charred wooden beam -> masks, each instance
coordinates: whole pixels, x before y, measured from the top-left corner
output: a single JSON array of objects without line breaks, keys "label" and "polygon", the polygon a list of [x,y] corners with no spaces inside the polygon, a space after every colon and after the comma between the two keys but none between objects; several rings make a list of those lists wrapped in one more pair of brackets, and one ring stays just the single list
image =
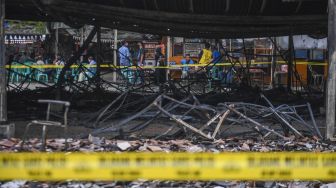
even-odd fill
[{"label": "charred wooden beam", "polygon": [[120,3],[122,7],[125,7],[125,3],[124,0],[119,0],[119,4]]},{"label": "charred wooden beam", "polygon": [[101,85],[100,78],[101,69],[100,65],[102,64],[101,49],[101,27],[98,25],[94,27],[98,28],[97,29],[97,40],[96,57],[96,61],[97,65],[96,72],[95,78],[96,76],[96,87],[97,89],[100,88],[100,83]]},{"label": "charred wooden beam", "polygon": [[288,38],[288,65],[287,82],[287,91],[290,92],[292,91],[292,83],[293,67],[294,51],[293,36],[291,33]]},{"label": "charred wooden beam", "polygon": [[142,0],[143,4],[145,10],[149,8],[148,7],[146,0]]},{"label": "charred wooden beam", "polygon": [[249,0],[249,5],[247,13],[247,15],[249,15],[251,11],[253,3],[253,0]]},{"label": "charred wooden beam", "polygon": [[[211,15],[192,14],[182,13],[175,13],[159,11],[154,11],[134,9],[118,7],[109,6],[105,6],[89,3],[80,3],[76,2],[76,3],[66,1],[60,5],[54,5],[53,7],[57,8],[59,11],[63,11],[65,6],[68,9],[86,11],[92,12],[93,11],[103,16],[110,17],[118,16],[127,17],[131,17],[135,19],[145,19],[162,22],[171,22],[182,23],[186,25],[185,23],[197,23],[201,24],[220,25],[231,24],[242,25],[246,24],[251,25],[263,25],[270,24],[268,25],[293,24],[307,24],[312,25],[312,23],[327,23],[327,15],[307,15],[285,16],[233,16]],[[99,12],[95,11],[99,9]],[[77,15],[76,13],[71,15]],[[209,22],[211,19],[211,24]]]},{"label": "charred wooden beam", "polygon": [[298,2],[298,4],[295,10],[295,13],[298,13],[300,11],[303,1],[301,0]]},{"label": "charred wooden beam", "polygon": [[259,13],[262,14],[263,13],[266,6],[267,0],[263,0],[261,5]]},{"label": "charred wooden beam", "polygon": [[[244,25],[243,23],[233,23],[229,21],[225,24],[219,24],[215,26],[211,26],[211,28],[205,24],[189,22],[189,24],[182,23],[173,21],[174,20],[164,22],[162,21],[156,21],[152,19],[141,18],[135,17],[131,17],[128,15],[109,16],[107,17],[104,10],[99,11],[101,12],[94,11],[86,8],[82,8],[68,7],[67,9],[59,10],[64,14],[71,14],[76,13],[76,15],[81,17],[82,19],[85,18],[88,20],[91,18],[86,14],[90,13],[89,14],[97,19],[99,18],[104,21],[113,19],[114,23],[117,20],[123,24],[129,23],[129,25],[134,25],[135,23],[139,26],[147,27],[151,27],[151,29],[155,29],[155,27],[158,27],[166,29],[167,28],[173,28],[173,33],[176,30],[188,30],[197,29],[199,31],[209,32],[214,31],[222,31],[222,32],[230,30],[236,30],[233,32],[237,32],[237,29],[232,28],[235,26],[242,29],[247,31],[251,29],[253,30],[259,27],[263,27],[263,31],[264,30],[275,28],[276,25],[278,30],[279,29],[282,30],[288,28],[293,28],[288,26],[289,22],[277,25],[270,24],[272,25],[251,25],[254,23],[248,23],[248,25]],[[292,26],[295,27],[299,26],[301,27],[305,25],[303,21],[303,25],[297,24]],[[309,28],[312,28],[310,24],[309,23]],[[251,26],[248,28],[245,26]],[[315,27],[319,25],[317,24]]]},{"label": "charred wooden beam", "polygon": [[226,0],[226,5],[225,12],[229,12],[231,3],[231,0]]},{"label": "charred wooden beam", "polygon": [[156,10],[160,10],[157,0],[153,0],[153,3]]},{"label": "charred wooden beam", "polygon": [[194,9],[193,0],[189,0],[188,2],[189,6],[189,12],[192,13],[194,12]]}]

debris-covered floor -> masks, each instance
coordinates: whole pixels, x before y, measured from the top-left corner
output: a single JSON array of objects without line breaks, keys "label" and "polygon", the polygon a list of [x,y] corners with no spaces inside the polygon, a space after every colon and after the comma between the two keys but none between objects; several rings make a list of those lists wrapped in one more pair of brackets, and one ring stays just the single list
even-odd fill
[{"label": "debris-covered floor", "polygon": [[[207,141],[178,139],[174,140],[160,140],[150,139],[128,140],[105,139],[105,138],[89,136],[87,139],[70,139],[67,152],[75,152],[79,151],[84,152],[158,152],[240,152],[256,151],[259,152],[282,151],[298,151],[321,152],[336,152],[336,147],[335,143],[329,142],[324,142],[318,139],[305,137],[300,139],[288,140],[271,140],[243,139],[238,137],[234,137],[226,139],[219,139],[213,142]],[[64,182],[45,182],[23,181],[18,181],[2,182],[0,187],[70,187],[74,188],[99,187],[218,187],[216,188],[225,187],[319,187],[329,182],[312,181],[308,182],[295,181],[293,182],[280,182],[270,181],[266,182],[240,181],[209,181],[205,182],[185,181],[150,181],[142,179],[137,181],[125,182],[120,182],[116,181],[110,182],[78,182],[69,180]],[[11,139],[4,139],[0,140],[0,147],[2,152],[14,152],[21,151],[20,146],[22,140],[13,138]],[[47,139],[46,151],[51,152],[64,151],[65,139]],[[26,144],[25,151],[38,152],[41,146],[40,139],[29,139]]]},{"label": "debris-covered floor", "polygon": [[[65,138],[62,128],[49,128],[45,148],[45,152],[56,152],[60,151],[73,152],[209,152],[270,152],[293,151],[322,152],[336,152],[336,143],[323,140],[324,130],[324,113],[319,110],[323,103],[319,100],[311,99],[307,100],[299,96],[292,96],[276,91],[261,94],[255,91],[245,90],[247,92],[215,94],[205,96],[156,94],[150,95],[141,95],[129,92],[107,94],[99,97],[92,95],[70,98],[71,104],[68,120],[69,125],[68,136],[69,147],[65,150]],[[75,188],[88,187],[225,187],[318,187],[330,183],[317,181],[304,182],[298,181],[286,182],[218,181],[199,182],[189,181],[156,181],[140,180],[129,182],[78,182],[70,180],[68,181],[54,182],[13,181],[0,183],[0,187],[71,187]],[[27,136],[27,140],[22,149],[21,145],[25,127],[31,120],[45,118],[45,106],[36,103],[37,99],[47,97],[38,93],[30,93],[31,98],[23,98],[16,100],[13,94],[9,103],[9,115],[16,125],[15,138],[5,139],[0,140],[0,152],[19,152],[23,151],[40,152],[41,148],[41,127],[33,126]],[[56,120],[60,117],[57,110],[53,114]]]}]

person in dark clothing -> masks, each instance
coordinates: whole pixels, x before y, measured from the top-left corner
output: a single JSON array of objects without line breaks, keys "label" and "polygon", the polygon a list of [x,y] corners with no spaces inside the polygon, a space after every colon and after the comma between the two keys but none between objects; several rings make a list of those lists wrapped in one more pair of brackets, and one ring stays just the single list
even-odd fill
[{"label": "person in dark clothing", "polygon": [[7,65],[11,65],[14,60],[14,55],[9,55],[8,60],[6,64]]},{"label": "person in dark clothing", "polygon": [[157,46],[159,47],[156,47],[155,52],[155,61],[156,65],[158,65],[160,57],[161,57],[165,56],[163,55],[161,47]]},{"label": "person in dark clothing", "polygon": [[[144,66],[145,64],[145,53],[144,46],[142,42],[138,42],[139,49],[137,53],[137,65],[140,67]],[[140,84],[144,83],[144,72],[141,68],[137,68],[137,70],[135,72],[135,82],[136,84]]]},{"label": "person in dark clothing", "polygon": [[[156,78],[156,82],[157,84],[161,84],[165,83],[166,79],[166,69],[162,68],[158,68],[155,70]],[[163,67],[161,66],[165,66],[166,62],[165,63],[165,58],[162,56],[161,55],[158,59],[158,66]]]},{"label": "person in dark clothing", "polygon": [[145,53],[144,49],[143,44],[142,42],[138,42],[139,49],[137,55],[137,60],[138,66],[143,66],[145,62]]}]

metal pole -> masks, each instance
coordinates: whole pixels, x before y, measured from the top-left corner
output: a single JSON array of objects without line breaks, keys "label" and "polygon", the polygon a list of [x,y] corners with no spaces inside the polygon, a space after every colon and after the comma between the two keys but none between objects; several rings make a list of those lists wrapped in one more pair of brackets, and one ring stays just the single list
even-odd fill
[{"label": "metal pole", "polygon": [[230,54],[231,56],[232,46],[232,42],[230,38],[229,41],[229,48]]},{"label": "metal pole", "polygon": [[5,8],[5,0],[0,0],[0,124],[3,123],[7,122],[7,100],[6,85],[6,81],[5,54],[5,39],[4,28]]},{"label": "metal pole", "polygon": [[[85,24],[80,30],[81,34],[80,32],[81,35],[80,36],[80,45],[81,47],[84,43],[84,32]],[[83,62],[84,58],[81,54],[80,58],[80,62]]]},{"label": "metal pole", "polygon": [[272,48],[272,57],[271,72],[271,88],[275,88],[275,81],[274,79],[276,67],[277,59],[277,48],[276,50],[277,46],[276,47],[277,42],[276,37],[274,37],[273,40],[274,42],[272,46],[273,50]]},{"label": "metal pole", "polygon": [[328,19],[328,40],[329,62],[329,66],[327,84],[326,110],[326,138],[328,139],[332,139],[334,135],[335,131],[335,120],[336,112],[335,113],[336,106],[336,0],[329,0],[328,3],[329,16]]},{"label": "metal pole", "polygon": [[[166,55],[167,59],[166,57],[167,61],[167,65],[168,67],[168,63],[170,62],[171,46],[171,37],[169,36],[167,36],[167,46]],[[170,79],[169,78],[169,69],[167,69],[166,74],[166,80]]]},{"label": "metal pole", "polygon": [[[97,42],[96,57],[97,69],[96,67],[97,72],[96,73],[97,77],[101,78],[100,77],[100,65],[102,64],[101,53],[101,28],[100,26],[96,26],[97,28]],[[100,83],[99,82],[98,80],[97,84],[97,88],[98,88]]]},{"label": "metal pole", "polygon": [[[113,52],[113,65],[116,66],[117,66],[117,42],[118,36],[117,38],[118,34],[118,30],[116,29],[114,29],[114,45],[113,49],[114,47]],[[113,82],[116,82],[117,78],[117,76],[116,72],[117,71],[113,72]]]},{"label": "metal pole", "polygon": [[58,53],[58,49],[59,35],[59,28],[58,30],[59,26],[57,22],[56,24],[55,39],[55,58],[57,56],[59,52]]},{"label": "metal pole", "polygon": [[292,88],[292,78],[293,62],[293,50],[294,52],[293,36],[294,35],[290,34],[288,40],[288,66],[287,83],[287,91],[290,92],[292,91],[291,86]]}]

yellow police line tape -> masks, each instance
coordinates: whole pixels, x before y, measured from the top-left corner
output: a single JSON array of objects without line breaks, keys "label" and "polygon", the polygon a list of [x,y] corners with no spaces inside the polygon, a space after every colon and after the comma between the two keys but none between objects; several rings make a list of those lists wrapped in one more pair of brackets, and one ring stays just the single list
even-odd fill
[{"label": "yellow police line tape", "polygon": [[324,180],[322,181],[336,180],[336,153],[303,153],[297,152],[261,153],[251,153],[247,152],[239,153],[234,153],[229,153],[0,153],[0,180],[4,180],[17,179],[49,181],[68,180],[134,180],[138,179],[159,180]]},{"label": "yellow police line tape", "polygon": [[[41,69],[45,68],[52,69],[60,69],[64,67],[63,65],[19,65],[15,64],[17,65],[6,65],[6,68],[17,69],[22,69],[30,67],[33,68]],[[186,65],[180,65],[160,66],[141,66],[141,68],[146,69],[171,69],[185,67],[203,67],[207,65],[208,64],[188,64]],[[309,65],[320,66],[324,66],[328,65],[327,63],[315,62],[296,62],[297,65]],[[254,62],[250,64],[253,65],[260,65],[271,64],[271,62]],[[218,63],[214,66],[230,66],[233,64],[229,63]],[[107,64],[103,64],[99,67],[104,68],[113,67],[113,65]],[[83,65],[87,68],[92,67],[97,67],[97,65]],[[73,65],[69,68],[77,68],[80,66],[78,65]],[[277,61],[277,63],[283,64],[287,63],[284,61]],[[125,68],[128,66],[116,66],[116,68]],[[242,62],[240,63],[246,66],[246,62]],[[137,68],[134,66],[130,67],[128,68]],[[236,63],[236,66],[239,66],[240,64]],[[208,65],[212,67],[213,64]]]}]

